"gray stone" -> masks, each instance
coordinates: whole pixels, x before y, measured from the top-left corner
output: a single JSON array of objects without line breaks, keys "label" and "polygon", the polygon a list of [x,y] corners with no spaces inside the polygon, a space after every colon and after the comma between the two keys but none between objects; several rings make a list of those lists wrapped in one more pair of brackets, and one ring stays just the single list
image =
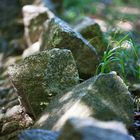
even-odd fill
[{"label": "gray stone", "polygon": [[1,112],[0,115],[0,140],[15,140],[16,137],[17,139],[18,134],[24,129],[29,127],[33,124],[33,120],[29,117],[29,115],[25,113],[25,109],[19,105],[8,109],[6,113],[1,116]]},{"label": "gray stone", "polygon": [[23,14],[23,19],[25,28],[24,33],[25,31],[24,35],[25,33],[25,39],[28,46],[32,45],[34,43],[39,40],[41,34],[43,30],[43,23],[48,19],[53,17],[54,16],[52,12],[46,7],[40,6],[30,5],[26,5],[22,8]]},{"label": "gray stone", "polygon": [[20,64],[10,66],[8,70],[8,72],[10,76],[12,82],[16,88],[18,93],[21,98],[21,100],[27,111],[29,113],[35,117],[37,117],[44,109],[47,105],[51,99],[51,98],[57,94],[67,90],[75,85],[79,82],[79,78],[78,73],[75,62],[72,55],[71,51],[64,49],[53,49],[48,51],[44,51],[35,55],[33,55],[24,59]]},{"label": "gray stone", "polygon": [[101,74],[98,76],[92,78],[78,85],[70,91],[68,92],[64,95],[56,96],[56,98],[52,101],[44,112],[35,124],[35,127],[39,127],[45,129],[59,130],[68,118],[73,117],[85,118],[90,116],[100,120],[106,121],[115,120],[120,121],[124,123],[128,126],[132,125],[133,117],[133,101],[129,92],[126,86],[120,77],[118,76],[114,73],[110,73],[108,74]]},{"label": "gray stone", "polygon": [[54,48],[66,48],[72,51],[74,57],[76,61],[77,66],[79,71],[79,74],[83,76],[86,75],[92,75],[95,73],[97,64],[98,64],[98,60],[96,51],[94,47],[88,43],[88,41],[83,38],[80,34],[72,30],[67,23],[58,18],[54,18],[45,22],[44,28],[44,32],[42,38],[41,50],[49,49]]},{"label": "gray stone", "polygon": [[93,45],[96,49],[98,53],[98,54],[103,55],[103,54],[106,49],[106,45],[104,40],[102,31],[101,30],[99,25],[92,19],[88,17],[86,17],[75,26],[74,30],[78,32]]},{"label": "gray stone", "polygon": [[68,120],[63,127],[62,131],[59,137],[58,136],[58,140],[133,140],[131,136],[129,136],[125,127],[122,123],[113,121],[109,122],[104,122],[98,121],[94,119],[90,118],[82,119],[74,118],[72,118]]},{"label": "gray stone", "polygon": [[27,130],[21,133],[20,137],[19,135],[19,140],[57,140],[59,133],[60,132],[54,132],[45,130],[37,129],[33,129],[31,130]]}]

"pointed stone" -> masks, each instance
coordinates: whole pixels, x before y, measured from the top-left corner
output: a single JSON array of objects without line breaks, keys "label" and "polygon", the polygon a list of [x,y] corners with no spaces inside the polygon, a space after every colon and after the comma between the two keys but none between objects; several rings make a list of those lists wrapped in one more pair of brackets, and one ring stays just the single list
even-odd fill
[{"label": "pointed stone", "polygon": [[105,121],[109,121],[113,120],[120,121],[124,123],[128,126],[132,125],[133,119],[133,101],[129,92],[126,86],[121,78],[114,73],[111,73],[107,74],[101,74],[98,76],[92,78],[78,85],[70,91],[64,95],[60,95],[55,98],[41,116],[38,120],[35,125],[35,127],[39,127],[45,129],[59,130],[68,118],[73,117],[77,117],[82,118],[89,117],[89,116],[97,119]]},{"label": "pointed stone", "polygon": [[48,51],[44,51],[35,55],[30,56],[23,60],[20,64],[14,65],[9,67],[8,71],[11,80],[17,90],[18,93],[21,98],[21,100],[26,109],[28,113],[32,115],[36,118],[44,109],[53,97],[57,94],[60,94],[63,90],[63,93],[74,86],[79,82],[79,78],[78,73],[75,62],[72,55],[71,51],[64,49],[53,49]]},{"label": "pointed stone", "polygon": [[42,38],[41,50],[43,50],[55,48],[65,48],[71,50],[77,65],[79,72],[80,76],[83,78],[87,76],[88,77],[95,74],[96,68],[96,67],[98,64],[98,57],[95,48],[91,45],[90,45],[88,41],[84,39],[81,35],[70,28],[70,26],[59,18],[55,18],[51,19],[46,22],[45,23],[44,28],[44,32]]}]

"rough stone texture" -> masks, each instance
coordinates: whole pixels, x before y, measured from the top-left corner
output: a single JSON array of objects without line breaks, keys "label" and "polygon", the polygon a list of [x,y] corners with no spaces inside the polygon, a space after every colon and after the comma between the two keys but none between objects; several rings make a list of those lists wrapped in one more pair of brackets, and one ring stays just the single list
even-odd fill
[{"label": "rough stone texture", "polygon": [[132,125],[133,117],[133,101],[129,92],[126,86],[123,82],[121,78],[119,77],[114,73],[110,73],[108,74],[100,74],[99,76],[95,77],[92,78],[78,85],[70,91],[64,95],[56,96],[56,98],[52,101],[44,112],[35,124],[35,127],[45,128],[46,129],[59,130],[68,118],[73,117],[78,117],[83,118],[91,116],[100,120],[108,121],[109,120],[115,120],[124,122],[128,127]]},{"label": "rough stone texture", "polygon": [[39,39],[43,29],[43,27],[42,27],[44,22],[48,19],[54,16],[52,12],[51,11],[50,12],[48,8],[41,6],[30,5],[26,5],[22,8],[23,14],[23,19],[25,28],[24,32],[25,30],[25,39],[27,43],[28,46],[32,45],[34,43]]},{"label": "rough stone texture", "polygon": [[21,98],[21,100],[27,111],[29,113],[35,117],[37,117],[44,109],[47,105],[51,98],[57,94],[62,92],[71,88],[78,83],[79,79],[78,73],[75,62],[72,55],[71,51],[64,49],[58,49],[53,49],[48,51],[44,51],[35,55],[30,56],[25,59],[21,63],[16,65],[10,66],[8,72],[10,76],[11,80],[16,88],[18,93]]},{"label": "rough stone texture", "polygon": [[69,26],[69,25],[60,19],[58,18],[54,18],[50,20],[49,19],[46,23],[45,21],[44,32],[42,38],[41,50],[49,49],[54,48],[66,48],[71,50],[76,61],[77,66],[79,71],[79,74],[83,76],[83,77],[86,75],[90,75],[90,76],[94,74],[96,69],[96,65],[98,64],[98,59],[97,57],[95,48],[89,44],[88,43],[79,33],[73,31]]},{"label": "rough stone texture", "polygon": [[19,105],[15,105],[13,104],[11,108],[9,105],[9,107],[5,113],[3,112],[5,111],[1,112],[0,113],[0,140],[15,140],[20,132],[24,129],[25,129],[31,126],[33,123],[32,119],[30,118],[28,114],[25,113],[25,109],[21,106]]},{"label": "rough stone texture", "polygon": [[20,137],[19,135],[19,140],[57,140],[59,133],[60,132],[54,132],[45,130],[37,129],[33,129],[31,130],[27,130],[21,133]]},{"label": "rough stone texture", "polygon": [[106,50],[106,46],[105,41],[104,41],[102,32],[99,25],[92,19],[88,17],[85,17],[84,19],[75,26],[74,30],[78,32],[93,45],[96,49],[98,53],[98,54],[102,55],[105,50]]},{"label": "rough stone texture", "polygon": [[132,139],[127,133],[127,131],[123,124],[114,121],[110,122],[103,122],[95,120],[91,118],[82,119],[74,118],[70,118],[63,127],[62,131],[59,137],[58,136],[58,140],[132,140]]}]

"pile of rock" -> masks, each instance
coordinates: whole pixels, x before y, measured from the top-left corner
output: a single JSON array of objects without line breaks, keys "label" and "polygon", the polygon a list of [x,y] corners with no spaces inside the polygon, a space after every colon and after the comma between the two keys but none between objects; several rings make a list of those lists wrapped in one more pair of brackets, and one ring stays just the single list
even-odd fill
[{"label": "pile of rock", "polygon": [[[1,133],[2,137],[0,138],[9,140],[18,135],[19,131],[28,127],[33,123],[32,118],[35,122],[32,128],[37,128],[34,130],[28,130],[22,133],[19,137],[20,140],[29,140],[33,139],[37,140],[41,139],[52,140],[92,140],[96,139],[103,140],[132,140],[133,138],[128,135],[126,128],[130,128],[133,122],[133,101],[127,87],[119,76],[114,72],[103,74],[95,75],[100,56],[104,50],[104,41],[102,37],[102,33],[98,25],[93,22],[85,27],[75,29],[75,32],[67,23],[56,17],[47,9],[43,7],[28,6],[23,7],[26,42],[30,47],[24,51],[23,57],[26,58],[17,64],[12,65],[7,69],[12,83],[18,94],[20,100],[23,107],[18,103],[4,112],[3,115],[8,117],[0,117]],[[90,38],[88,38],[88,32],[90,36],[97,38],[96,42],[89,43]],[[103,121],[120,121],[118,122],[101,122]],[[82,77],[85,82],[81,81]],[[94,30],[92,33],[90,29]],[[12,135],[14,130],[14,136]]]}]

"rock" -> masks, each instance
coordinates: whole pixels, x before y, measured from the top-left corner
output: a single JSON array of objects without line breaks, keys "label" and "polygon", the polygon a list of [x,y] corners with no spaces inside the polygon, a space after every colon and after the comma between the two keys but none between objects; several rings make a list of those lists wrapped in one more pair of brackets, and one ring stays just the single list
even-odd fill
[{"label": "rock", "polygon": [[90,118],[82,119],[74,118],[72,118],[68,120],[63,127],[62,131],[59,137],[58,136],[58,140],[133,140],[128,134],[126,129],[124,125],[122,123],[113,121],[111,122],[104,122],[98,121],[94,119]]},{"label": "rock", "polygon": [[101,74],[98,76],[92,78],[78,85],[70,91],[68,92],[64,95],[56,96],[56,98],[51,102],[47,108],[36,122],[34,127],[46,129],[59,130],[68,118],[73,117],[85,118],[86,117],[93,117],[100,120],[107,121],[115,120],[120,121],[124,123],[129,127],[132,123],[133,119],[133,101],[129,92],[126,86],[120,77],[113,73],[108,73],[110,74]]},{"label": "rock", "polygon": [[28,128],[29,127],[33,124],[33,120],[29,117],[29,115],[25,113],[25,109],[19,105],[17,106],[15,106],[10,109],[7,110],[5,114],[1,115],[0,113],[0,140],[15,140],[16,137],[17,139],[18,134],[24,129]]},{"label": "rock", "polygon": [[5,123],[2,128],[2,131],[1,132],[5,134],[8,133],[10,133],[18,129],[19,129],[19,125],[17,121],[12,121]]},{"label": "rock", "polygon": [[50,18],[54,16],[49,10],[48,8],[41,6],[29,5],[25,5],[22,10],[23,12],[23,19],[25,28],[24,32],[25,30],[25,39],[27,43],[28,46],[32,45],[34,43],[39,39],[42,32],[43,28],[42,26],[45,21]]},{"label": "rock", "polygon": [[59,134],[59,132],[54,132],[45,130],[37,129],[33,129],[31,130],[27,130],[21,133],[20,137],[19,135],[19,140],[57,140],[57,138]]},{"label": "rock", "polygon": [[80,34],[72,30],[67,23],[58,18],[54,18],[45,22],[44,28],[44,32],[42,37],[41,50],[44,50],[54,48],[66,48],[72,51],[74,57],[76,61],[77,66],[79,71],[80,76],[83,77],[87,76],[89,77],[95,73],[97,64],[98,64],[98,60],[95,48],[88,43]]},{"label": "rock", "polygon": [[26,109],[28,113],[36,117],[42,112],[49,102],[53,96],[60,93],[65,91],[74,86],[79,82],[79,78],[78,73],[75,62],[72,55],[71,51],[64,49],[55,49],[57,48],[48,51],[44,51],[35,55],[30,56],[23,60],[24,61],[19,64],[15,65],[9,67],[9,73],[11,80],[16,88],[18,93],[21,98],[21,100]]},{"label": "rock", "polygon": [[75,26],[74,30],[78,32],[93,45],[96,49],[98,53],[98,54],[103,55],[104,51],[106,50],[106,46],[105,41],[104,41],[102,32],[99,25],[92,19],[88,17],[85,17],[84,19]]},{"label": "rock", "polygon": [[38,53],[40,49],[40,45],[39,41],[35,43],[25,50],[24,51],[22,55],[22,57],[23,59],[31,55],[36,54]]}]

